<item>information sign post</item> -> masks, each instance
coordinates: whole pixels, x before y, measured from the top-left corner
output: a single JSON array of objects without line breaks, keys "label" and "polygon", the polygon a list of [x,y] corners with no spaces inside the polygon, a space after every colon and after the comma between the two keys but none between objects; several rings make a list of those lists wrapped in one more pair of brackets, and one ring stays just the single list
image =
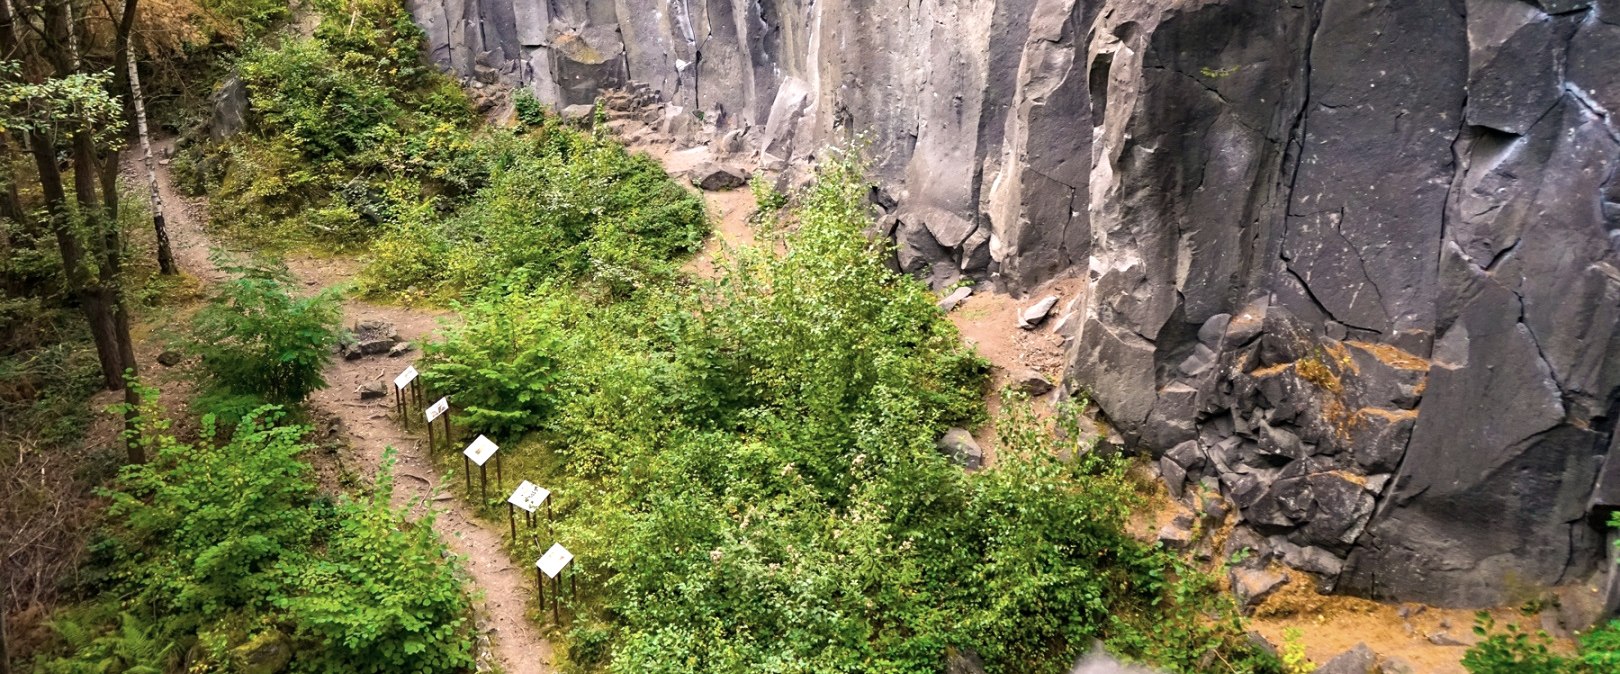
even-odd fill
[{"label": "information sign post", "polygon": [[526,522],[532,530],[534,523],[534,516],[536,512],[543,503],[548,503],[550,492],[544,488],[525,480],[514,490],[507,500],[509,512],[509,518],[514,544],[517,540],[517,532],[515,522],[515,509],[522,509],[526,514]]},{"label": "information sign post", "polygon": [[408,430],[411,424],[410,411],[411,404],[419,387],[417,383],[418,371],[412,366],[408,366],[403,372],[394,379],[396,411]]},{"label": "information sign post", "polygon": [[491,457],[495,457],[498,467],[500,460],[498,446],[481,433],[463,452],[464,460],[464,466],[468,473],[468,491],[471,492],[470,473],[470,467],[467,463],[476,464],[480,469],[480,483],[483,502],[487,504],[488,500],[487,481],[487,463]]},{"label": "information sign post", "polygon": [[[550,578],[552,587],[552,603],[554,623],[560,626],[560,590],[558,577],[564,568],[570,564],[573,558],[573,554],[560,544],[554,543],[541,558],[537,561],[536,565],[539,572]],[[574,589],[577,596],[577,582],[574,582]],[[542,610],[544,608],[542,595]],[[571,580],[574,578],[571,572]]]},{"label": "information sign post", "polygon": [[442,416],[445,420],[444,426],[445,444],[448,449],[451,440],[449,416],[445,413],[449,410],[448,397],[443,397],[424,411],[429,437],[429,449],[431,454],[435,446],[435,441],[433,427],[434,422]]}]

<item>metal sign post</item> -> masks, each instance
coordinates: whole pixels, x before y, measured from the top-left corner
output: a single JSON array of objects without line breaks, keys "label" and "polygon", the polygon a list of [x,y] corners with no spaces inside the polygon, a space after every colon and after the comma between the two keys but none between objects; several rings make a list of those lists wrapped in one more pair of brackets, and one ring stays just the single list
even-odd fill
[{"label": "metal sign post", "polygon": [[526,514],[526,522],[532,530],[534,523],[533,516],[543,502],[548,504],[549,490],[524,480],[507,499],[509,517],[514,545],[517,541],[517,531],[515,523],[515,509],[522,509]]},{"label": "metal sign post", "polygon": [[481,492],[484,503],[488,503],[487,478],[487,462],[493,456],[499,461],[497,452],[498,446],[481,433],[463,452],[464,464],[469,473],[468,480],[468,489],[470,493],[470,467],[466,467],[469,461],[480,468],[480,478]]},{"label": "metal sign post", "polygon": [[429,449],[431,453],[435,446],[433,427],[433,422],[443,415],[445,419],[445,443],[448,448],[451,439],[449,421],[449,417],[445,414],[449,408],[448,397],[443,397],[424,411],[429,437]]},{"label": "metal sign post", "polygon": [[[560,590],[558,582],[558,574],[573,560],[573,554],[560,544],[555,543],[536,563],[538,569],[552,580],[552,601],[554,624],[561,626],[560,617]],[[544,607],[542,603],[542,611]]]}]

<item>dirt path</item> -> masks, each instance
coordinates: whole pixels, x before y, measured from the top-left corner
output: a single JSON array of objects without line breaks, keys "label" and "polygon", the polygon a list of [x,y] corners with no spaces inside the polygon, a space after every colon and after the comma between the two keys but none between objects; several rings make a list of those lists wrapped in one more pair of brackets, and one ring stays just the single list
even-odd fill
[{"label": "dirt path", "polygon": [[752,192],[746,188],[722,191],[699,191],[687,177],[687,172],[714,158],[706,145],[681,149],[663,144],[638,144],[629,148],[633,152],[644,152],[658,161],[677,183],[701,197],[714,223],[714,235],[703,243],[703,249],[685,264],[684,269],[704,279],[714,279],[714,269],[738,250],[754,244],[753,227],[747,219],[757,209]]},{"label": "dirt path", "polygon": [[[393,501],[396,506],[414,505],[418,514],[427,503],[440,513],[433,525],[452,551],[463,559],[475,600],[480,633],[489,639],[488,655],[506,674],[543,674],[553,671],[553,648],[525,614],[532,603],[532,574],[526,565],[514,565],[504,549],[500,529],[480,523],[469,505],[452,496],[454,484],[442,485],[423,438],[407,431],[393,418],[391,399],[360,401],[356,391],[362,383],[381,380],[390,387],[393,377],[413,361],[418,351],[396,358],[376,356],[352,361],[337,360],[326,370],[327,388],[315,393],[309,402],[317,418],[337,419],[327,430],[347,445],[351,454],[341,458],[347,468],[369,478],[375,475],[388,447],[397,450]],[[210,243],[203,226],[206,214],[201,203],[178,195],[166,165],[158,167],[158,181],[175,255],[182,270],[210,284],[225,278],[210,259]],[[392,323],[403,340],[419,344],[437,329],[441,321],[454,318],[450,313],[349,301],[344,306],[345,325],[376,319]],[[348,260],[300,258],[287,260],[290,272],[309,289],[323,288],[352,279],[356,266]],[[173,141],[166,141],[154,150],[166,155]]]}]

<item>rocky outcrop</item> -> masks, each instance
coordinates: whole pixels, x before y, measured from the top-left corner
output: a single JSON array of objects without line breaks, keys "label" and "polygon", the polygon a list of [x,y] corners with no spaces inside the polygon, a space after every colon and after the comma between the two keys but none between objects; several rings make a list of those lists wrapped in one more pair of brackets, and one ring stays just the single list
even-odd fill
[{"label": "rocky outcrop", "polygon": [[896,267],[946,285],[967,274],[1020,294],[1060,275],[1085,276],[1087,296],[1049,321],[1073,332],[1066,387],[1084,387],[1117,431],[1155,455],[1175,494],[1217,488],[1270,558],[1325,577],[1320,586],[1377,597],[1462,605],[1499,602],[1511,591],[1581,580],[1602,567],[1604,514],[1620,504],[1620,463],[1610,462],[1620,396],[1620,0],[927,0],[914,4],[782,0],[415,0],[436,61],[469,79],[522,82],[555,107],[589,104],[603,90],[641,82],[662,105],[662,127],[688,140],[748,148],[767,167],[804,166],[826,147],[864,133],[875,161],[882,229],[898,241]]}]

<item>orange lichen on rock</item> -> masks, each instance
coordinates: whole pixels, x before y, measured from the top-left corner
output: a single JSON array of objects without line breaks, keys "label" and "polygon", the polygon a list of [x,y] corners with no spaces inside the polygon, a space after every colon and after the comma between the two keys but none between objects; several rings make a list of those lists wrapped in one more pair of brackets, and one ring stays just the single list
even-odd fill
[{"label": "orange lichen on rock", "polygon": [[1290,362],[1255,369],[1248,374],[1252,377],[1259,378],[1264,378],[1277,375],[1288,371],[1293,368],[1294,363]]},{"label": "orange lichen on rock", "polygon": [[1338,375],[1327,363],[1324,357],[1316,354],[1299,359],[1295,364],[1295,370],[1301,378],[1324,391],[1335,393],[1342,391],[1342,383]]},{"label": "orange lichen on rock", "polygon": [[1392,345],[1368,342],[1353,341],[1348,344],[1376,358],[1382,363],[1398,369],[1414,371],[1420,370],[1425,371],[1430,368],[1430,361],[1417,356]]}]

